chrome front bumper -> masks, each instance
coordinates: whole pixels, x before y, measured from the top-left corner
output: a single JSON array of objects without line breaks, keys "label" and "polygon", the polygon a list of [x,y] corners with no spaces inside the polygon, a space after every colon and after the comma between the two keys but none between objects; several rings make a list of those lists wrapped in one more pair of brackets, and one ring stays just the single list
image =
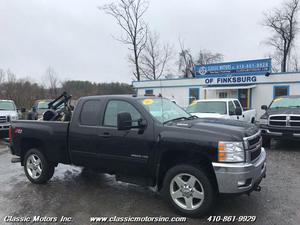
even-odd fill
[{"label": "chrome front bumper", "polygon": [[[262,134],[262,135],[276,137],[282,137],[286,135],[284,134],[288,132],[285,131],[283,132],[279,131],[273,132],[275,131],[270,131],[269,129],[261,128]],[[300,133],[291,133],[291,136],[296,138],[300,138]]]},{"label": "chrome front bumper", "polygon": [[0,123],[0,130],[9,130],[10,125],[12,124],[8,123]]},{"label": "chrome front bumper", "polygon": [[217,180],[218,187],[220,193],[226,193],[231,194],[248,192],[252,190],[256,186],[260,183],[260,182],[266,175],[266,151],[262,147],[260,157],[254,161],[256,162],[246,163],[213,163],[213,166]]}]

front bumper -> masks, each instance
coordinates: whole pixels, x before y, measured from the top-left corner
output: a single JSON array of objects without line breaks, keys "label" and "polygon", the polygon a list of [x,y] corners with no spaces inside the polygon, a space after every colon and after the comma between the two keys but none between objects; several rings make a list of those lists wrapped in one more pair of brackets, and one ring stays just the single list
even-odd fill
[{"label": "front bumper", "polygon": [[7,138],[8,137],[10,124],[0,124],[0,139],[5,138]]},{"label": "front bumper", "polygon": [[274,127],[262,126],[260,127],[262,136],[281,139],[291,139],[300,140],[300,129],[281,127]]},{"label": "front bumper", "polygon": [[217,180],[218,187],[220,193],[232,194],[245,193],[253,190],[257,186],[258,186],[261,181],[266,175],[266,151],[262,147],[260,157],[254,161],[256,162],[246,163],[213,163],[213,166]]}]

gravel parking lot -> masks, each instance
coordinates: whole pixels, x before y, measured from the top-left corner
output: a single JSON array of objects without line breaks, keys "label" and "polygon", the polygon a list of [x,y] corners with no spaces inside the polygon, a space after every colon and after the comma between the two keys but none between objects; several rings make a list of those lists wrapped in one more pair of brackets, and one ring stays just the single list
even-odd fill
[{"label": "gravel parking lot", "polygon": [[[113,176],[98,174],[77,167],[61,165],[56,168],[55,175],[47,185],[33,185],[26,179],[22,166],[10,162],[11,156],[7,148],[0,144],[0,224],[5,224],[3,220],[5,216],[62,216],[69,216],[73,218],[71,224],[89,224],[90,216],[176,216],[156,193],[146,188],[115,181]],[[221,197],[210,215],[215,216],[257,216],[255,224],[288,224],[295,225],[300,224],[300,153],[299,142],[273,142],[271,148],[267,150],[268,155],[267,178],[263,180],[261,193],[254,192],[249,196],[245,195],[237,197]],[[205,219],[188,219],[185,224],[223,224],[221,223],[210,223]]]}]

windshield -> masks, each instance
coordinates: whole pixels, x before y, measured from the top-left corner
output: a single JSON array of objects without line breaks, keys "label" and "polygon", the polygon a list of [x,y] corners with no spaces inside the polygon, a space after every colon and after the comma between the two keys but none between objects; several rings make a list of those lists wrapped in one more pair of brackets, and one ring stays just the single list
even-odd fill
[{"label": "windshield", "polygon": [[13,102],[5,101],[0,101],[0,110],[15,111],[16,109],[15,104]]},{"label": "windshield", "polygon": [[48,104],[52,101],[40,101],[42,102],[38,102],[38,109],[48,109]]},{"label": "windshield", "polygon": [[188,106],[187,111],[187,112],[192,113],[212,113],[225,114],[227,113],[226,106],[226,102],[220,101],[214,101],[208,102],[202,101],[204,102],[195,102]]},{"label": "windshield", "polygon": [[284,98],[280,97],[275,99],[274,99],[271,105],[270,106],[271,110],[273,108],[291,108],[295,107],[296,108],[300,107],[300,97],[294,98]]},{"label": "windshield", "polygon": [[159,98],[155,99],[143,99],[139,100],[140,102],[143,106],[152,116],[158,120],[163,123],[173,120],[181,118],[187,118],[191,117],[191,115],[177,105],[171,101],[167,99]]}]

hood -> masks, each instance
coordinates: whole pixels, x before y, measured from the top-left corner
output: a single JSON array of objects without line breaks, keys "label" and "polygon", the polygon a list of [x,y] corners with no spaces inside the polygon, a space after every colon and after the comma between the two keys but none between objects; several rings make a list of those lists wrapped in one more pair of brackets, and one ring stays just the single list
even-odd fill
[{"label": "hood", "polygon": [[192,115],[196,116],[200,118],[226,118],[226,115],[221,114],[217,113],[189,113]]},{"label": "hood", "polygon": [[280,108],[276,109],[268,109],[262,116],[262,118],[265,118],[271,115],[282,114],[299,114],[300,116],[300,108]]},{"label": "hood", "polygon": [[7,116],[14,117],[18,118],[18,114],[17,111],[10,111],[0,110],[0,116]]},{"label": "hood", "polygon": [[224,119],[214,118],[198,118],[200,119],[187,120],[174,122],[170,125],[178,127],[188,128],[192,130],[210,133],[210,135],[216,135],[221,138],[226,138],[231,140],[233,139],[237,141],[242,141],[243,137],[251,136],[259,132],[259,128],[256,125],[241,121],[235,120]]}]

